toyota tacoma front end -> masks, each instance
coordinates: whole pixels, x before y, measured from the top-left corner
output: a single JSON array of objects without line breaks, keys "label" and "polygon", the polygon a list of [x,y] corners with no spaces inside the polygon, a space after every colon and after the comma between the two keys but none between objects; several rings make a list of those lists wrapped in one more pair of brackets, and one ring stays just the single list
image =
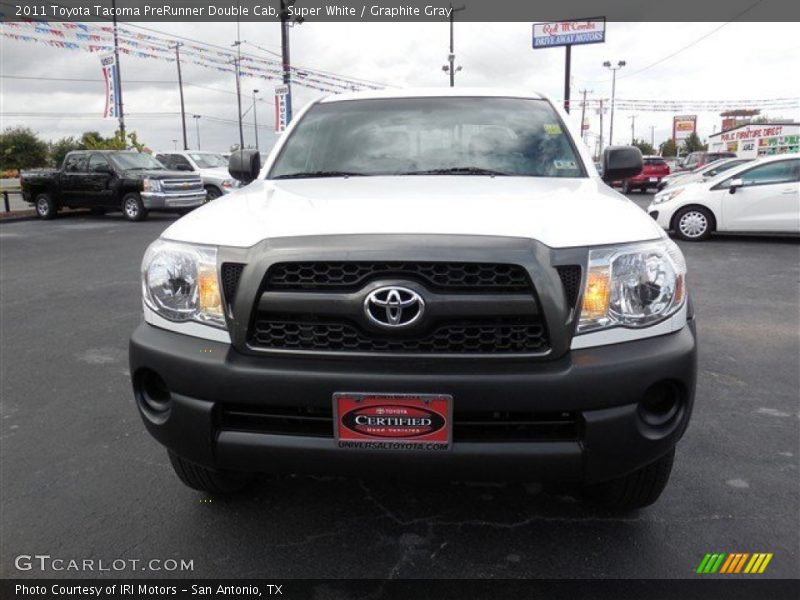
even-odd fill
[{"label": "toyota tacoma front end", "polygon": [[[232,156],[231,173],[249,185],[177,221],[147,250],[142,267],[144,321],[131,336],[130,359],[135,397],[146,427],[167,449],[176,472],[190,487],[216,493],[239,489],[256,473],[336,473],[367,477],[389,473],[409,477],[576,482],[601,501],[625,509],[653,503],[667,484],[676,445],[687,427],[693,405],[696,369],[695,329],[682,252],[646,214],[600,180],[587,152],[548,98],[504,92],[422,91],[388,95],[380,92],[343,95],[313,103],[295,121],[260,170],[260,157],[250,150]],[[610,148],[603,159],[606,181],[629,177],[641,169],[641,153],[632,148]]]}]

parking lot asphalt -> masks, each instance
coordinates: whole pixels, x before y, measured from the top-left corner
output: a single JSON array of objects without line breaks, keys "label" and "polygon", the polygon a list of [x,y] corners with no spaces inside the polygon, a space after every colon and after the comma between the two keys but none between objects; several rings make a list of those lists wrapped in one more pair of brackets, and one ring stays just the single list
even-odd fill
[{"label": "parking lot asphalt", "polygon": [[[388,578],[595,578],[690,578],[706,552],[774,552],[774,557],[763,577],[798,577],[800,539],[798,469],[800,447],[798,281],[798,240],[720,236],[703,243],[682,244],[690,270],[688,282],[696,307],[700,352],[699,380],[694,418],[678,452],[671,483],[654,507],[622,516],[592,506],[568,489],[530,484],[483,485],[464,483],[422,484],[301,476],[262,481],[245,495],[213,500],[183,486],[172,472],[165,451],[146,433],[133,403],[127,361],[127,337],[140,321],[139,263],[146,247],[173,219],[158,215],[143,223],[126,223],[119,214],[95,217],[76,215],[49,222],[27,221],[0,225],[0,286],[2,318],[0,464],[0,577],[125,576]],[[192,559],[192,573],[125,570],[113,573],[20,572],[13,567],[16,555],[39,553],[67,559]],[[632,198],[643,206],[649,198],[635,193]]]}]

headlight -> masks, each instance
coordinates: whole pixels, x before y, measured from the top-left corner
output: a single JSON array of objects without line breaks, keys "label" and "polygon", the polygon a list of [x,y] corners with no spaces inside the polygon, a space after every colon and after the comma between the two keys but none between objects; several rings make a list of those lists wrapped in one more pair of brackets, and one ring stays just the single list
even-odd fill
[{"label": "headlight", "polygon": [[161,240],[156,240],[146,251],[142,265],[143,298],[146,304],[159,315],[167,319],[178,322],[191,320],[219,327],[226,328],[217,273],[217,251],[215,247],[190,245]]},{"label": "headlight", "polygon": [[143,191],[148,192],[162,192],[162,187],[161,180],[148,178],[143,179]]},{"label": "headlight", "polygon": [[663,241],[610,248],[591,250],[589,254],[589,263],[577,333],[618,326],[633,328],[649,326],[665,319],[675,313],[684,304],[686,266],[682,253],[675,243],[668,239]]},{"label": "headlight", "polygon": [[659,204],[670,201],[682,193],[686,188],[679,188],[674,190],[666,191],[662,192],[654,197],[653,204]]},{"label": "headlight", "polygon": [[239,182],[237,180],[229,179],[225,179],[221,184],[223,188],[227,189],[231,189],[236,188],[239,186]]}]

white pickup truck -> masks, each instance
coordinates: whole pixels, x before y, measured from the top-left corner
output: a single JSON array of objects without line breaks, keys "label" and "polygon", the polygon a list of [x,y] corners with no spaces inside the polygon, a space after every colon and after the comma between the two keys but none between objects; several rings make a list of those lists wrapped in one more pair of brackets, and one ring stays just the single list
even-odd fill
[{"label": "white pickup truck", "polygon": [[[606,185],[559,107],[538,93],[453,89],[342,94],[313,102],[299,114],[262,166],[257,151],[239,151],[230,158],[230,175],[248,185],[174,222],[148,249],[142,264],[144,321],[131,336],[130,361],[135,397],[147,430],[166,447],[178,476],[191,487],[215,494],[240,489],[257,473],[309,472],[477,480],[571,481],[583,487],[591,497],[622,510],[643,507],[657,500],[669,479],[676,445],[688,425],[693,406],[696,371],[695,329],[682,252],[646,213]],[[602,157],[605,182],[638,174],[643,158],[635,147],[611,147]]]}]

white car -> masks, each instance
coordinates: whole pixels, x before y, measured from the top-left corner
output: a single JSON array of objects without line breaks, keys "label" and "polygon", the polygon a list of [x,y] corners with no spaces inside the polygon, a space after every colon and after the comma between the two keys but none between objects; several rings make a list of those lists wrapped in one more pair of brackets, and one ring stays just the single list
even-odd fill
[{"label": "white car", "polygon": [[192,172],[200,176],[206,190],[208,200],[212,200],[230,192],[239,187],[239,182],[232,178],[227,170],[228,160],[222,154],[208,151],[170,151],[157,153],[156,158],[168,168],[174,170]]},{"label": "white car", "polygon": [[691,183],[708,180],[717,176],[724,172],[754,159],[738,158],[729,158],[718,160],[692,171],[679,171],[666,176],[662,179],[658,186],[659,191],[669,188],[673,188]]},{"label": "white car", "polygon": [[665,230],[673,230],[679,238],[689,241],[705,240],[714,232],[768,232],[796,234],[800,233],[800,155],[777,155],[744,163],[709,180],[691,183],[662,191],[655,196],[647,211]]}]

